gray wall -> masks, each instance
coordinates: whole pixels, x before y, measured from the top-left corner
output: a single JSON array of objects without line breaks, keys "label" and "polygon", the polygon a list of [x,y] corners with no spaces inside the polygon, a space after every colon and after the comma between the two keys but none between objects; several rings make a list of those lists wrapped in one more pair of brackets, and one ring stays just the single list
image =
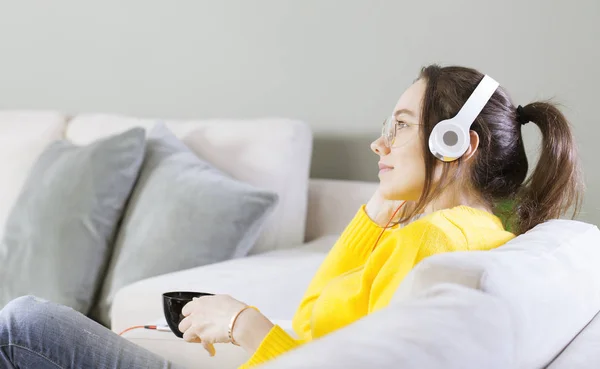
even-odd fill
[{"label": "gray wall", "polygon": [[[596,111],[600,78],[600,0],[565,2],[503,0],[405,1],[346,0],[342,1],[240,1],[172,1],[140,0],[118,1],[7,1],[0,1],[0,109],[58,109],[68,112],[113,112],[152,117],[242,117],[281,116],[303,119],[313,126],[315,141],[312,177],[376,180],[376,159],[367,144],[378,135],[382,118],[390,113],[399,95],[415,78],[421,66],[432,62],[473,66],[493,76],[511,92],[515,102],[525,104],[535,99],[556,98],[574,124],[584,162],[589,190],[583,219],[600,224],[600,174],[593,150],[600,136]],[[532,153],[539,143],[535,126],[525,126],[526,141]]]}]

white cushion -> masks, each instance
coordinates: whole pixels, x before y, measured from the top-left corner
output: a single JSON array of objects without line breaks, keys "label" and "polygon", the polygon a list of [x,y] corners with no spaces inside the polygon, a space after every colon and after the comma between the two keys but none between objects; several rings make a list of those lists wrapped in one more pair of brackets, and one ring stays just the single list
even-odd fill
[{"label": "white cushion", "polygon": [[[216,120],[164,120],[165,124],[197,154],[233,177],[262,188],[274,191],[279,195],[279,203],[267,222],[255,248],[250,252],[253,254],[301,243],[304,239],[309,170],[312,150],[312,134],[308,125],[304,122],[286,119]],[[124,131],[134,126],[140,126],[150,130],[158,120],[112,115],[89,114],[76,116],[69,124],[66,135],[72,142],[83,144],[88,143],[98,138]]]},{"label": "white cushion", "polygon": [[34,111],[0,111],[0,236],[2,236],[6,220],[14,203],[18,196],[31,167],[48,144],[62,137],[66,124],[66,117],[58,112]]},{"label": "white cushion", "polygon": [[435,255],[422,261],[407,277],[395,294],[394,299],[401,301],[412,298],[421,291],[439,283],[455,283],[483,291],[505,302],[513,320],[514,338],[517,350],[515,365],[519,368],[534,368],[545,367],[593,317],[600,309],[600,232],[596,226],[582,222],[565,220],[551,220],[491,251],[479,252],[458,252]]},{"label": "white cushion", "polygon": [[464,369],[471,368],[500,369],[513,368],[514,348],[512,333],[511,318],[504,303],[498,299],[476,290],[457,285],[441,284],[430,288],[409,300],[393,303],[384,309],[369,315],[352,324],[282,355],[259,368],[296,369],[306,368],[325,369],[362,369],[367,368],[390,369],[420,369],[431,368]]}]

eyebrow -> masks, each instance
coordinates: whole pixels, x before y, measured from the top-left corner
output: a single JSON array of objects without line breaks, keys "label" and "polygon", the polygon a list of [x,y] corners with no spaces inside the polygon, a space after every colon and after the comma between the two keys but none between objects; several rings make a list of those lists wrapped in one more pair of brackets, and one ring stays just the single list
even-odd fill
[{"label": "eyebrow", "polygon": [[401,114],[405,114],[411,116],[411,117],[415,117],[415,114],[411,111],[407,109],[401,109],[397,111],[392,115],[395,117],[396,117]]}]

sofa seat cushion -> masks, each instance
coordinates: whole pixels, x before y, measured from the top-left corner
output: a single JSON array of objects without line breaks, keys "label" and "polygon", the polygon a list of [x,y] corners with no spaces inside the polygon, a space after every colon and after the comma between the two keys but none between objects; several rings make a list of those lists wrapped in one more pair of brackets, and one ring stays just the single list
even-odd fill
[{"label": "sofa seat cushion", "polygon": [[[324,259],[327,251],[336,242],[338,235],[320,238],[304,245],[293,248],[286,246],[286,250],[279,250],[239,259],[235,259],[151,278],[134,283],[122,289],[116,294],[111,311],[112,331],[119,332],[130,326],[155,323],[164,320],[162,308],[162,294],[169,291],[184,290],[228,294],[241,301],[258,307],[262,313],[291,332],[291,320],[311,279]],[[126,333],[127,338],[152,351],[158,353],[179,364],[207,368],[234,368],[243,363],[249,357],[242,349],[228,345],[216,345],[217,357],[213,358],[209,357],[201,346],[190,344],[178,338],[170,332],[142,331],[137,330]]]},{"label": "sofa seat cushion", "polygon": [[128,326],[152,322],[162,317],[162,294],[169,291],[184,290],[228,294],[241,301],[256,306],[266,315],[273,319],[291,319],[312,277],[327,254],[316,249],[315,244],[330,245],[336,242],[337,236],[322,237],[302,247],[274,251],[259,255],[225,261],[200,267],[167,274],[143,280],[124,287],[117,292],[111,310],[112,330],[118,331]]}]

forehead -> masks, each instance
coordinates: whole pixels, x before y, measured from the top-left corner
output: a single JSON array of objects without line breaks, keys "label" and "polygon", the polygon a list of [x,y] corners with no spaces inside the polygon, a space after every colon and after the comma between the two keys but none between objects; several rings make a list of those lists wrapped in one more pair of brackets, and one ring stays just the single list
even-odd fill
[{"label": "forehead", "polygon": [[420,115],[422,100],[425,92],[426,82],[422,79],[420,79],[414,83],[406,89],[399,99],[394,109],[394,113],[400,110],[405,109],[412,111],[416,117]]}]

